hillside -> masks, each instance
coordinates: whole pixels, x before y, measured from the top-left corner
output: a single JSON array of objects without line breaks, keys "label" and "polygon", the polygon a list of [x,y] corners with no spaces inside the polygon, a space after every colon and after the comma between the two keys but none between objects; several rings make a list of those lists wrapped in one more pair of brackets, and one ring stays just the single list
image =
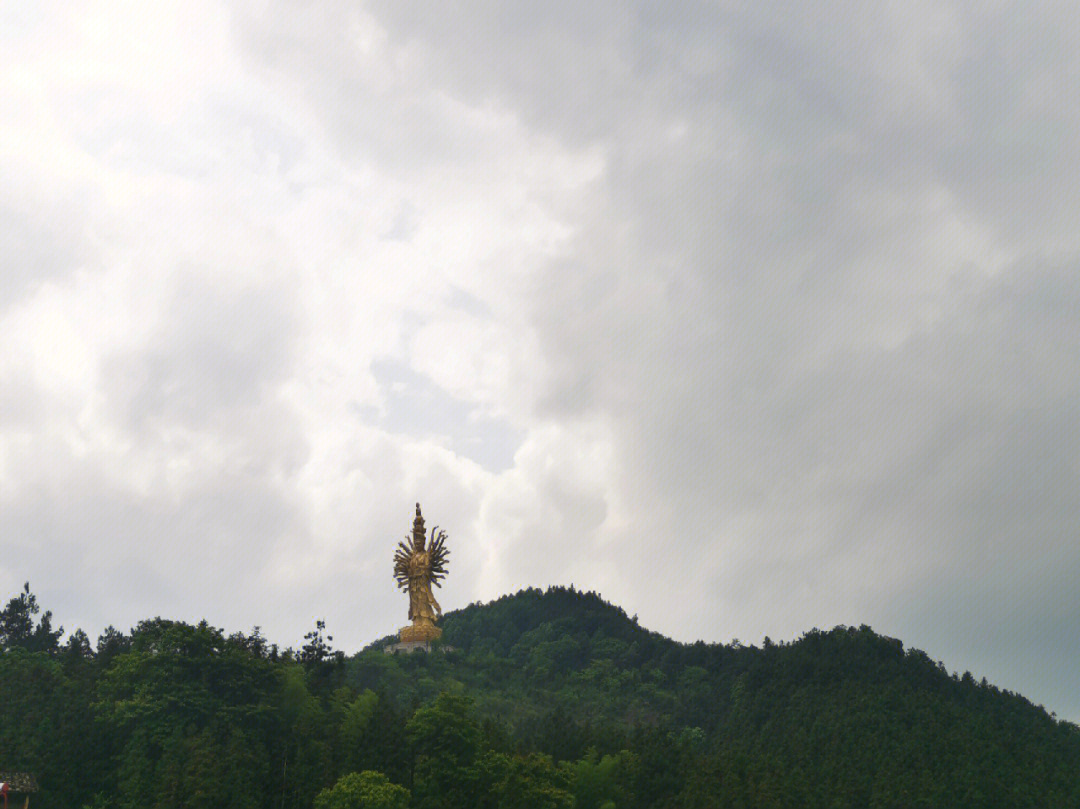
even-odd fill
[{"label": "hillside", "polygon": [[[896,793],[934,805],[993,806],[1080,805],[1080,728],[1057,721],[1022,697],[966,675],[952,675],[922,652],[860,626],[811,632],[791,643],[766,643],[764,648],[697,643],[686,646],[646,630],[595,594],[555,588],[546,591],[529,590],[447,615],[444,641],[459,651],[443,658],[396,660],[394,667],[407,671],[409,700],[424,700],[443,690],[460,689],[475,700],[477,714],[512,727],[512,736],[559,759],[571,759],[639,733],[689,738],[716,773],[735,760],[739,771],[817,805],[885,806]],[[349,662],[351,673],[366,687],[383,687],[370,649]]]},{"label": "hillside", "polygon": [[300,652],[282,651],[260,637],[154,618],[125,633],[106,631],[94,650],[79,632],[63,643],[28,591],[12,600],[0,618],[0,743],[4,768],[35,773],[41,786],[35,807],[310,807],[319,793],[349,772],[377,771],[364,783],[413,807],[557,807],[639,809],[669,807],[1035,807],[1080,805],[1080,730],[1024,700],[969,676],[952,676],[925,655],[863,627],[811,632],[794,642],[752,647],[678,643],[649,631],[595,594],[554,588],[522,592],[446,615],[444,642],[453,652],[393,656],[381,651],[388,638],[349,658],[330,649],[320,629],[310,634]]}]

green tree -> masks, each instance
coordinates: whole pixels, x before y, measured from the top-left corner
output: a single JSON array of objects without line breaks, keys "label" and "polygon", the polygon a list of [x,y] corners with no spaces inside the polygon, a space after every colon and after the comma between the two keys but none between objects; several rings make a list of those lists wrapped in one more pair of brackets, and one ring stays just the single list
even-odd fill
[{"label": "green tree", "polygon": [[584,758],[576,762],[564,764],[564,769],[569,773],[575,800],[575,809],[603,809],[607,807],[622,806],[627,784],[631,779],[633,755],[624,749],[617,755],[607,755],[600,757],[594,748],[589,750]]},{"label": "green tree", "polygon": [[350,772],[361,771],[365,763],[374,759],[374,722],[379,699],[372,690],[365,690],[342,706],[338,734],[338,751],[345,770]]},{"label": "green tree", "polygon": [[42,652],[55,653],[59,647],[59,639],[63,633],[62,627],[54,631],[52,627],[52,611],[45,611],[35,625],[34,616],[41,612],[35,595],[31,593],[28,582],[24,584],[23,592],[10,600],[0,615],[0,649],[22,648],[32,652]]},{"label": "green tree", "polygon": [[417,809],[455,809],[459,807],[479,805],[491,786],[480,779],[476,765],[480,747],[480,730],[468,715],[470,701],[456,694],[443,693],[432,703],[418,709],[406,725],[406,732],[410,747],[414,755],[414,796]]},{"label": "green tree", "polygon": [[284,743],[279,764],[283,782],[282,791],[291,805],[298,805],[305,793],[328,785],[333,781],[331,745],[325,713],[318,698],[310,692],[303,670],[297,663],[287,662],[284,667],[278,712]]},{"label": "green tree", "polygon": [[314,809],[408,809],[410,794],[409,790],[399,785],[391,783],[382,772],[366,770],[359,773],[355,772],[345,775],[332,786],[320,792],[314,802]]},{"label": "green tree", "polygon": [[499,809],[569,809],[575,805],[574,797],[570,790],[571,778],[566,772],[555,767],[550,757],[542,754],[533,753],[522,756],[505,757],[500,778],[491,788]]},{"label": "green tree", "polygon": [[269,746],[282,737],[279,721],[286,711],[276,705],[280,699],[281,670],[203,622],[196,626],[158,619],[141,623],[132,635],[128,651],[117,652],[97,684],[97,713],[111,743],[117,745],[116,790],[122,807],[176,807],[214,805],[239,809],[264,804],[272,793]]}]

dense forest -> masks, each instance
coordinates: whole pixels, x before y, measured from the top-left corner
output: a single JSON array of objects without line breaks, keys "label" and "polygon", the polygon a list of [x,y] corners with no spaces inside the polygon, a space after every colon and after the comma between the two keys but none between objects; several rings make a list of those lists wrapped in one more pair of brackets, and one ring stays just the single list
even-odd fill
[{"label": "dense forest", "polygon": [[320,622],[297,650],[279,649],[256,631],[228,634],[203,622],[197,626],[156,618],[125,633],[109,628],[93,645],[81,630],[64,637],[27,587],[7,603],[0,620],[0,768],[34,773],[41,790],[32,799],[36,807],[264,807],[464,809],[474,807],[613,809],[660,807],[1080,807],[1080,728],[1052,717],[1022,697],[947,671],[922,653],[864,627],[814,631],[791,643],[764,642],[763,646],[681,644],[648,631],[597,595],[568,589],[530,590],[446,615],[441,648],[430,654],[384,654],[389,637],[350,657],[334,651]]}]

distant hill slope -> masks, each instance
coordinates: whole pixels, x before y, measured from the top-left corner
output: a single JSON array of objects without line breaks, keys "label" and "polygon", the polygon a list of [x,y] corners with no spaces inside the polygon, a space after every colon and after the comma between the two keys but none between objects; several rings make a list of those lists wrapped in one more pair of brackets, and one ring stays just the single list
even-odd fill
[{"label": "distant hill slope", "polygon": [[795,642],[752,647],[678,643],[642,628],[622,611],[594,594],[554,587],[544,592],[532,589],[446,615],[444,643],[457,649],[453,654],[394,658],[372,649],[348,662],[356,684],[395,694],[404,702],[421,702],[444,690],[462,691],[473,699],[480,716],[503,723],[520,743],[568,760],[582,756],[590,745],[611,748],[640,733],[692,741],[701,755],[743,767],[771,784],[781,780],[804,797],[830,806],[838,793],[848,796],[836,805],[890,805],[883,796],[906,795],[912,806],[1080,806],[1080,730],[1021,697],[965,675],[957,678],[924,654],[862,626],[810,632]]}]

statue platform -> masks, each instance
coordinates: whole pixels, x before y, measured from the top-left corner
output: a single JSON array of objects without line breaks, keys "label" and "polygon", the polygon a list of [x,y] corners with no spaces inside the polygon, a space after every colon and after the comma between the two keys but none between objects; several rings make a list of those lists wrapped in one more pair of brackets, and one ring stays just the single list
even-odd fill
[{"label": "statue platform", "polygon": [[[442,628],[429,624],[415,624],[399,629],[399,642],[384,647],[384,652],[389,654],[406,653],[417,651],[428,652],[432,651],[431,642],[440,638],[442,634]],[[437,647],[443,651],[453,651],[453,647],[442,645]]]},{"label": "statue platform", "polygon": [[410,643],[421,642],[426,643],[439,638],[442,634],[442,629],[430,624],[414,624],[400,629],[399,636],[401,643]]}]

